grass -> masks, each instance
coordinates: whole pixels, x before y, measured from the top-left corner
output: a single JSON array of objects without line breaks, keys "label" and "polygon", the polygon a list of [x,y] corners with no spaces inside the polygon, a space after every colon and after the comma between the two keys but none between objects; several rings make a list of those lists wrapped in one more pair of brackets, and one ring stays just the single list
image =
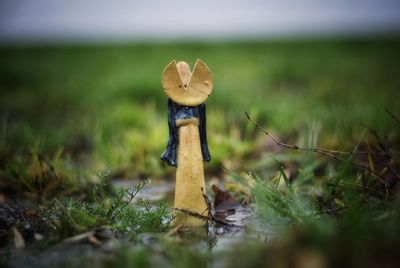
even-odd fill
[{"label": "grass", "polygon": [[[397,165],[390,175],[394,185],[389,195],[377,177],[351,166],[350,161],[356,160],[371,168],[380,170],[379,161],[373,154],[378,148],[374,135],[369,133],[359,141],[365,126],[372,128],[392,146],[390,151],[397,162],[400,127],[384,110],[400,115],[397,97],[400,86],[399,71],[399,38],[362,40],[329,40],[211,43],[161,43],[40,47],[0,47],[0,194],[28,201],[58,236],[58,240],[93,229],[109,228],[128,238],[134,245],[121,243],[116,246],[114,258],[98,258],[95,264],[121,267],[144,265],[180,267],[214,265],[258,267],[262,265],[299,264],[305,255],[307,260],[367,267],[380,264],[390,265],[398,235],[398,189],[395,183]],[[210,254],[208,246],[188,245],[188,239],[165,237],[168,220],[171,216],[169,204],[139,200],[133,205],[126,205],[132,195],[128,189],[117,190],[108,184],[115,179],[140,179],[139,191],[149,176],[154,181],[172,178],[175,170],[158,160],[167,143],[166,99],[161,88],[161,71],[171,59],[184,60],[193,65],[197,58],[204,59],[214,74],[215,88],[207,103],[207,129],[212,161],[206,165],[206,177],[225,181],[227,187],[239,198],[249,198],[254,202],[256,219],[250,225],[250,238],[261,234],[272,241],[268,244],[240,241],[238,247],[225,249]],[[285,150],[272,143],[246,119],[245,111],[284,142],[306,147],[311,146],[351,151],[357,143],[359,150],[371,152],[365,157],[354,155],[345,162],[337,162],[311,153]],[[82,263],[89,267],[93,259],[89,253],[81,255]],[[225,168],[237,174],[232,182],[225,173]],[[107,169],[112,171],[109,175],[93,175]],[[373,258],[379,254],[385,258],[374,262]],[[8,257],[0,253],[0,263]]]},{"label": "grass", "polygon": [[398,41],[372,41],[330,41],[250,43],[184,44],[151,44],[108,46],[20,48],[1,48],[0,53],[3,63],[0,68],[1,90],[0,110],[1,114],[1,151],[5,154],[22,151],[38,150],[52,156],[61,149],[64,156],[80,160],[74,163],[93,173],[106,169],[126,169],[133,175],[149,175],[158,177],[165,173],[165,169],[158,160],[167,140],[166,99],[161,89],[160,75],[163,68],[171,59],[186,60],[192,65],[196,58],[201,58],[209,65],[215,76],[215,89],[208,102],[208,129],[213,160],[209,169],[220,167],[224,160],[230,158],[240,158],[254,149],[255,128],[248,125],[244,115],[245,110],[268,128],[282,135],[294,135],[293,139],[307,138],[314,125],[318,126],[319,145],[327,147],[351,146],[356,139],[362,123],[383,130],[393,130],[393,122],[384,112],[385,107],[396,114],[400,113],[395,96],[400,85],[397,77],[398,63],[396,59]]}]

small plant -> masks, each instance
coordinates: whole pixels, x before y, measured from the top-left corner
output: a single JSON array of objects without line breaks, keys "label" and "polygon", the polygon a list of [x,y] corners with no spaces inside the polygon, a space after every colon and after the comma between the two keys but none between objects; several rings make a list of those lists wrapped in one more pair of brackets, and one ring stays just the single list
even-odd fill
[{"label": "small plant", "polygon": [[100,183],[95,186],[91,194],[91,199],[86,200],[76,197],[70,197],[56,198],[50,206],[46,208],[39,208],[39,213],[48,224],[58,231],[61,237],[65,237],[79,233],[87,230],[101,228],[107,228],[113,230],[117,233],[122,233],[127,234],[131,237],[138,233],[147,231],[156,232],[166,230],[169,222],[169,211],[166,205],[162,203],[158,204],[153,204],[146,200],[141,199],[135,200],[138,192],[150,182],[150,179],[143,180],[131,189],[126,188],[112,189],[108,182],[109,172],[103,172],[99,174]]},{"label": "small plant", "polygon": [[318,215],[317,207],[312,197],[312,192],[313,186],[310,180],[310,174],[307,170],[301,172],[295,182],[290,182],[281,165],[278,165],[279,175],[272,179],[261,179],[258,175],[250,173],[241,175],[233,174],[234,179],[243,185],[250,189],[251,195],[254,199],[256,204],[256,210],[258,217],[263,224],[267,225],[270,230],[275,233],[275,232],[284,228],[289,224],[293,223],[298,224],[308,220],[315,219]]}]

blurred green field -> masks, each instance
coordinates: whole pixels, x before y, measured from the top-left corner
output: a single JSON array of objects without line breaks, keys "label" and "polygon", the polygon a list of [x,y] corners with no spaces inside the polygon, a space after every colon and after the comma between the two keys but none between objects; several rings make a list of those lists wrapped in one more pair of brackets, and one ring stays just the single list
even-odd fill
[{"label": "blurred green field", "polygon": [[[330,267],[396,267],[400,233],[399,170],[400,125],[384,109],[399,117],[400,63],[400,39],[372,39],[368,40],[295,40],[260,42],[104,44],[37,47],[0,47],[0,207],[0,262],[13,267],[130,267],[135,266],[172,267],[306,267]],[[178,233],[168,224],[174,216],[170,202],[175,170],[159,160],[168,140],[167,100],[161,87],[161,72],[172,59],[184,60],[193,65],[197,58],[203,59],[214,73],[215,88],[207,103],[208,140],[212,159],[206,166],[206,185],[222,184],[251,214],[244,228],[232,231],[210,219],[207,234]],[[345,161],[338,161],[316,154],[280,148],[246,119],[245,112],[285,143],[350,151],[357,147],[355,155],[339,154]],[[130,188],[135,182],[148,177],[154,181],[143,190],[153,195],[160,182],[167,181],[158,200],[134,199],[129,193],[133,189],[137,192],[151,180],[141,180],[138,188]],[[19,231],[26,244],[25,250],[18,249],[16,235]],[[74,239],[89,232],[91,236],[73,244],[63,239]],[[104,240],[98,241],[95,234],[103,234]],[[361,164],[364,168],[354,168],[353,163]],[[241,215],[233,208],[234,216]],[[27,209],[19,207],[20,201]]]},{"label": "blurred green field", "polygon": [[237,164],[235,170],[247,170],[245,158],[259,147],[265,138],[245,119],[245,110],[264,126],[283,139],[294,143],[334,148],[348,148],[354,144],[363,129],[361,123],[393,136],[397,127],[383,109],[387,109],[396,114],[400,114],[398,99],[400,87],[400,61],[399,40],[378,40],[284,41],[213,43],[154,43],[107,45],[79,45],[44,47],[0,48],[0,150],[3,160],[27,152],[39,152],[52,158],[58,155],[65,160],[63,165],[78,170],[83,174],[92,174],[104,169],[121,170],[124,177],[145,176],[160,178],[174,171],[158,160],[167,142],[166,98],[161,87],[161,71],[172,59],[185,60],[192,66],[198,57],[206,62],[214,74],[215,84],[214,90],[208,101],[208,131],[212,162],[206,167],[210,170],[220,170],[222,165]]}]

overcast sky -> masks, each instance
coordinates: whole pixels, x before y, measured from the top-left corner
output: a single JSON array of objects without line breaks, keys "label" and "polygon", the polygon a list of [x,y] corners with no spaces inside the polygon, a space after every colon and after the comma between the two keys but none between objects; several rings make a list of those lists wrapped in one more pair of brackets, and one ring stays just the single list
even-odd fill
[{"label": "overcast sky", "polygon": [[325,35],[335,35],[339,34],[356,35],[372,33],[379,34],[390,32],[400,32],[400,0],[273,0],[269,1],[251,0],[244,1],[228,0],[212,0],[192,1],[170,0],[164,1],[140,0],[136,1],[118,0],[0,0],[0,41],[7,42],[85,40],[100,40],[127,39],[131,40],[189,38],[207,39],[230,38],[291,36],[324,34]]}]

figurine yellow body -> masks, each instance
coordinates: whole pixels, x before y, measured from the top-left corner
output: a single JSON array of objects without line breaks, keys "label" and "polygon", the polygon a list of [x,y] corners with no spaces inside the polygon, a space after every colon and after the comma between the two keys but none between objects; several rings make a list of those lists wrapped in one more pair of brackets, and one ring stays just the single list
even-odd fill
[{"label": "figurine yellow body", "polygon": [[[203,161],[209,161],[210,158],[207,145],[205,123],[205,106],[203,103],[208,97],[212,90],[213,80],[211,73],[208,68],[202,61],[198,60],[192,74],[188,64],[184,62],[177,63],[173,61],[164,69],[162,80],[164,91],[170,99],[168,103],[170,134],[170,138],[167,148],[162,157],[169,165],[177,166],[174,207],[181,211],[185,211],[196,214],[206,216],[208,212],[206,202],[203,195],[205,190],[205,185]],[[202,225],[205,221],[197,217],[193,216],[188,213],[182,213],[172,222],[176,225],[191,226]]]}]

